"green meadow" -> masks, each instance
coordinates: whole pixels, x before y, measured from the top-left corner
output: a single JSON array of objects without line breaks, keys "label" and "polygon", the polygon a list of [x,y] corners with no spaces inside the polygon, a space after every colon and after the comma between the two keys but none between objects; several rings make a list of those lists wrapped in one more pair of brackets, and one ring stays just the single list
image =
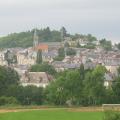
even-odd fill
[{"label": "green meadow", "polygon": [[79,112],[71,111],[67,109],[68,110],[63,109],[65,110],[56,110],[52,109],[54,110],[38,110],[19,112],[4,113],[0,113],[0,120],[102,120],[103,116],[103,113],[101,112]]}]

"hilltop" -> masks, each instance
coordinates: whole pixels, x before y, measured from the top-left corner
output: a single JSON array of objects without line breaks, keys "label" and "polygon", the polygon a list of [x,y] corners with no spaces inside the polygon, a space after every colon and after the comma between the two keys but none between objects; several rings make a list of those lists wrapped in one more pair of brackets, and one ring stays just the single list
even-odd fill
[{"label": "hilltop", "polygon": [[[34,30],[36,29],[31,29],[33,30],[25,31],[27,32],[13,33],[8,35],[4,37],[0,37],[0,48],[9,48],[18,47],[22,47],[24,48],[29,47],[33,45],[33,38]],[[39,42],[61,42],[61,32],[57,30],[50,30],[50,29],[48,26],[47,28],[41,29],[37,29],[37,34],[39,38]],[[78,38],[85,39],[87,39],[89,41],[95,41],[97,40],[95,36],[94,38],[93,36],[89,34],[87,35],[77,34],[73,35],[67,34],[67,37],[71,37],[74,40]]]},{"label": "hilltop", "polygon": [[[24,48],[32,46],[33,42],[33,38],[34,30],[33,28],[31,31],[22,32],[18,33],[14,33],[7,35],[9,36],[1,37],[0,40],[0,48],[7,48],[18,47],[22,47]],[[52,30],[48,29],[50,28],[48,27],[44,29],[37,29],[37,33],[39,37],[39,41],[44,42],[59,42],[61,40],[60,36],[60,32],[55,30],[50,31]]]}]

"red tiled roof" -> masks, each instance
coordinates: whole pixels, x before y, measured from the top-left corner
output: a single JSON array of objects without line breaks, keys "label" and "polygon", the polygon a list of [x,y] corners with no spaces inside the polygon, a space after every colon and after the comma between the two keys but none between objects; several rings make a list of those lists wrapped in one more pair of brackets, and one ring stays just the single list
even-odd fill
[{"label": "red tiled roof", "polygon": [[42,51],[47,50],[48,50],[48,45],[44,44],[41,44],[37,46],[36,49],[39,50],[44,50]]}]

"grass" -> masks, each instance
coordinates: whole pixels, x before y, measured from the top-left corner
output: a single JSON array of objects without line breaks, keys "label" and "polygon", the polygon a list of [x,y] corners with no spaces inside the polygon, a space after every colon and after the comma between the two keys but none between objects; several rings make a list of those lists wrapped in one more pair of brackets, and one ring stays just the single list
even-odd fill
[{"label": "grass", "polygon": [[69,111],[66,109],[67,110],[63,109],[64,110],[60,109],[54,109],[50,110],[38,110],[19,112],[5,113],[1,113],[0,116],[0,120],[102,120],[103,117],[103,113],[101,112],[81,112]]}]

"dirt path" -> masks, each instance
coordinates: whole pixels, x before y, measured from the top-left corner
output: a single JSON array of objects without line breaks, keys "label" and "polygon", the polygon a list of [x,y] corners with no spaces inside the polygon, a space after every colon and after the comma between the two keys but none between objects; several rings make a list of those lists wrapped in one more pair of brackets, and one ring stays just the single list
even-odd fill
[{"label": "dirt path", "polygon": [[0,113],[14,112],[18,112],[27,111],[40,110],[61,110],[62,109],[67,110],[73,112],[94,112],[99,111],[97,112],[103,111],[102,107],[82,107],[78,108],[37,108],[23,109],[0,109]]},{"label": "dirt path", "polygon": [[68,111],[79,112],[99,112],[103,111],[102,107],[83,107],[79,108],[72,108],[68,109]]}]

